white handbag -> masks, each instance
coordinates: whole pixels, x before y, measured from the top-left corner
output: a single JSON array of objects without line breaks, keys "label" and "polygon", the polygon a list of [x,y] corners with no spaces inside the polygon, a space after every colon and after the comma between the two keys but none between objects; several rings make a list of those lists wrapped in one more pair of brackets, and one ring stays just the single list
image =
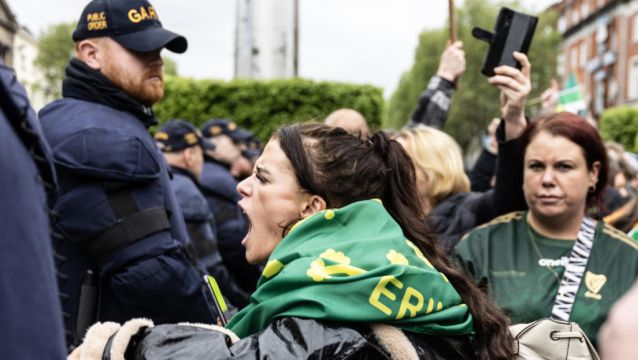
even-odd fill
[{"label": "white handbag", "polygon": [[600,360],[600,357],[584,332],[577,323],[546,318],[526,324],[517,324],[509,327],[510,332],[514,340],[515,351],[517,360],[551,360],[555,359],[568,360]]}]

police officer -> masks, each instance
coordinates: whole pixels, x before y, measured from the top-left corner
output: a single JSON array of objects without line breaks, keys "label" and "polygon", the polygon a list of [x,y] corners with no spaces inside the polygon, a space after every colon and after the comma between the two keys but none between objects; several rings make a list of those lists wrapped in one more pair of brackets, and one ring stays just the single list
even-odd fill
[{"label": "police officer", "polygon": [[[147,317],[158,323],[185,321],[213,322],[217,314],[204,296],[206,289],[201,275],[183,250],[189,239],[180,209],[171,190],[168,168],[147,129],[156,122],[151,106],[163,97],[163,63],[159,52],[164,48],[182,54],[187,48],[187,39],[163,28],[156,10],[145,0],[94,0],[86,4],[73,35],[76,56],[69,61],[62,89],[63,98],[48,105],[40,113],[43,132],[50,144],[61,190],[55,209],[60,215],[55,227],[65,237],[57,249],[68,259],[62,271],[68,275],[68,280],[61,286],[70,299],[62,306],[70,315],[65,324],[66,328],[76,330],[76,338],[82,331],[77,326],[79,306],[96,303],[93,320],[121,322],[134,317]],[[99,275],[99,300],[80,295],[81,281],[89,269]]]},{"label": "police officer", "polygon": [[234,162],[231,166],[231,173],[235,179],[239,182],[252,175],[254,165],[261,154],[262,150],[260,141],[256,138],[254,134],[248,131],[250,137],[238,142],[241,150],[241,155],[240,160]]},{"label": "police officer", "polygon": [[181,120],[170,120],[155,135],[158,147],[162,150],[173,175],[171,185],[182,211],[190,237],[193,242],[196,255],[200,262],[216,279],[223,293],[235,307],[242,307],[248,304],[248,294],[235,284],[222,260],[217,247],[217,233],[214,217],[205,198],[198,187],[203,167],[203,150],[214,150],[214,145],[202,137],[201,132],[191,123]]},{"label": "police officer", "polygon": [[2,342],[2,359],[65,359],[62,315],[56,280],[51,242],[47,197],[51,204],[55,201],[56,191],[55,177],[50,158],[50,151],[42,136],[36,116],[29,104],[24,88],[18,84],[14,72],[0,63],[0,175],[0,228],[2,232],[0,239],[0,282],[2,286],[0,293],[0,338]]},{"label": "police officer", "polygon": [[263,150],[261,142],[254,134],[250,134],[253,135],[249,139],[244,142],[246,148],[242,152],[242,156],[250,160],[253,165],[261,154]]},{"label": "police officer", "polygon": [[237,203],[240,198],[236,188],[237,182],[230,172],[230,168],[233,162],[241,156],[241,149],[236,142],[250,138],[250,133],[240,129],[234,122],[223,119],[213,119],[206,122],[202,128],[203,135],[216,145],[214,151],[206,150],[201,182],[202,191],[216,220],[219,250],[225,263],[233,276],[244,291],[252,293],[260,276],[260,272],[255,266],[248,264],[245,258],[245,250],[241,243],[248,230],[248,222]]}]

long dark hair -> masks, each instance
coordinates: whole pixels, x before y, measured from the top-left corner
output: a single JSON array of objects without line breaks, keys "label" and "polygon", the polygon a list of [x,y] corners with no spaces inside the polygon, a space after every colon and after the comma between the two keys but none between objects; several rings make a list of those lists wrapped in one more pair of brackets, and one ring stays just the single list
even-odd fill
[{"label": "long dark hair", "polygon": [[348,133],[342,129],[314,123],[307,123],[284,127],[278,130],[273,137],[278,140],[283,151],[291,162],[300,186],[311,193],[322,196],[329,207],[341,207],[357,201],[375,198],[381,199],[386,209],[401,227],[405,235],[414,242],[436,269],[445,275],[460,295],[472,313],[474,321],[476,355],[480,359],[511,359],[513,355],[513,344],[508,330],[509,320],[473,282],[456,270],[451,262],[437,244],[435,237],[425,221],[421,204],[417,198],[416,177],[412,161],[399,143],[390,139],[380,131],[363,140]]},{"label": "long dark hair", "polygon": [[597,130],[587,122],[584,118],[569,112],[559,112],[546,117],[540,118],[531,123],[525,130],[519,139],[524,150],[538,134],[545,131],[553,136],[558,136],[566,138],[579,146],[583,153],[588,170],[592,170],[594,163],[598,161],[600,165],[597,181],[594,191],[590,191],[587,195],[586,204],[588,209],[594,217],[599,218],[603,193],[607,184],[609,167],[608,164],[607,151],[601,138]]}]

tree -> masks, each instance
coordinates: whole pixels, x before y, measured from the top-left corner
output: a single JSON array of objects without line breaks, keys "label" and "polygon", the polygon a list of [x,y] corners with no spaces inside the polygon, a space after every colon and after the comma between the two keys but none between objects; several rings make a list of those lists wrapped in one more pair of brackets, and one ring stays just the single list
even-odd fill
[{"label": "tree", "polygon": [[[487,0],[464,1],[463,7],[457,9],[457,32],[459,40],[463,41],[466,57],[466,70],[459,83],[459,91],[455,93],[445,131],[455,138],[462,148],[467,150],[478,135],[482,133],[493,117],[500,116],[499,91],[487,83],[486,77],[479,72],[487,49],[487,44],[472,37],[471,29],[476,26],[492,30],[500,7],[504,6],[524,12],[516,1],[498,2]],[[389,102],[386,127],[399,128],[405,124],[417,104],[419,95],[425,88],[431,76],[435,74],[440,56],[448,40],[448,28],[424,31],[421,35],[415,54],[414,64],[410,70],[402,75],[399,85]],[[540,17],[529,54],[532,65],[532,82],[533,90],[528,99],[536,98],[549,84],[550,79],[555,76],[556,62],[555,50],[560,40],[560,36],[553,28],[557,18],[556,13],[543,13]],[[529,107],[528,115],[533,115],[533,108]]]},{"label": "tree", "polygon": [[61,93],[61,84],[64,77],[64,70],[73,52],[74,44],[71,35],[75,27],[75,23],[60,23],[49,26],[42,34],[38,42],[38,55],[35,61],[35,65],[42,71],[45,81],[41,89],[47,97],[60,97]]},{"label": "tree", "polygon": [[165,75],[178,76],[178,72],[177,63],[171,58],[166,56],[162,56],[164,63],[164,71]]}]

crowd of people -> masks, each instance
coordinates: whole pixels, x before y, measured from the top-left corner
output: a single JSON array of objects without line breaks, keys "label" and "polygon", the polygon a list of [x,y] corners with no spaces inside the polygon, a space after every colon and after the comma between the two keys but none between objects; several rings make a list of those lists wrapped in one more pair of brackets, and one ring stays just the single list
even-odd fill
[{"label": "crowd of people", "polygon": [[[547,112],[532,120],[525,111],[531,88],[532,68],[525,53],[512,53],[521,68],[499,66],[487,81],[500,91],[501,113],[490,124],[481,154],[470,170],[466,168],[460,146],[444,130],[456,85],[466,68],[462,42],[451,43],[443,51],[437,73],[431,79],[402,130],[370,130],[364,116],[352,108],[334,109],[322,122],[301,122],[279,128],[265,144],[231,120],[212,117],[199,128],[187,119],[170,119],[151,134],[148,129],[158,124],[151,106],[163,97],[162,49],[180,53],[187,51],[187,39],[163,28],[154,8],[145,0],[93,0],[85,7],[73,35],[76,50],[67,67],[61,97],[35,114],[10,69],[0,66],[0,163],[6,170],[0,181],[5,200],[0,204],[0,224],[5,233],[0,254],[0,320],[7,358],[134,359],[259,358],[512,359],[521,354],[508,326],[550,318],[577,323],[605,359],[628,359],[638,352],[635,345],[638,263],[638,158],[615,143],[604,143],[595,127],[577,114]],[[215,277],[229,310],[223,308],[204,280],[205,273]],[[129,15],[134,10],[147,15],[133,20]],[[219,318],[230,317],[224,328]]]}]

